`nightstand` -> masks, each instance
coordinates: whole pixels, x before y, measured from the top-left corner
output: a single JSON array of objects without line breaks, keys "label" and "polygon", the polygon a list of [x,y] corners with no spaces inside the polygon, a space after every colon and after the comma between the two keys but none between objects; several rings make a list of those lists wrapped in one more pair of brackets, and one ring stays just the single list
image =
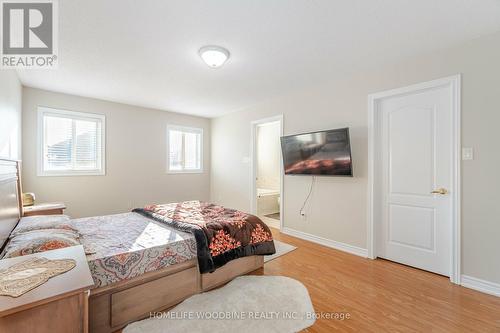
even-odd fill
[{"label": "nightstand", "polygon": [[64,203],[60,202],[55,202],[53,203],[46,203],[38,204],[31,206],[24,206],[23,209],[23,216],[44,215],[56,215],[63,214],[64,209],[66,209],[66,207]]},{"label": "nightstand", "polygon": [[51,278],[45,283],[19,297],[15,298],[8,296],[0,296],[0,332],[21,332],[40,333],[53,332],[84,333],[88,332],[88,298],[89,290],[94,284],[82,245],[18,257],[0,260],[0,269],[4,269],[18,263],[34,257],[44,257],[48,259],[72,259],[76,260],[76,265],[72,270]]}]

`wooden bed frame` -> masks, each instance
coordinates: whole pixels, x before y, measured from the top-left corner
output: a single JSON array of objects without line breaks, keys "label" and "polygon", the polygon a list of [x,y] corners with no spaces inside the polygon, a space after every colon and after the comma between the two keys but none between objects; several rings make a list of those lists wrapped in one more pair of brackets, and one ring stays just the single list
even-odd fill
[{"label": "wooden bed frame", "polygon": [[[215,288],[239,276],[263,267],[263,256],[252,256],[233,260],[212,273],[200,274],[196,259],[191,260],[155,271],[147,273],[137,277],[102,287],[91,289],[89,297],[89,333],[111,333],[119,330],[134,321],[150,317],[152,313],[166,310],[192,295]],[[16,161],[0,159],[0,202],[3,206],[0,210],[0,231],[10,234],[19,219],[23,214],[22,209],[21,192],[20,161]],[[5,245],[0,242],[0,250]]]},{"label": "wooden bed frame", "polygon": [[195,294],[215,288],[231,280],[236,277],[253,271],[263,266],[263,256],[251,256],[238,259],[230,262],[213,273],[200,274],[198,268],[196,259],[164,268],[164,269],[144,274],[138,277],[91,290],[89,301],[89,332],[94,333],[109,333],[114,332],[137,320],[150,317],[153,313],[165,310],[179,303],[183,300]]}]

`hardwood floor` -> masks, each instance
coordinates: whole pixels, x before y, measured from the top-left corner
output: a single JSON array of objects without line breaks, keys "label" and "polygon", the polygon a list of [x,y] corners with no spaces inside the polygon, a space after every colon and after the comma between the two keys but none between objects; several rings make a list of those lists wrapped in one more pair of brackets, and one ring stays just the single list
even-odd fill
[{"label": "hardwood floor", "polygon": [[316,313],[342,312],[351,314],[349,319],[318,319],[315,325],[303,332],[500,332],[500,298],[485,294],[450,283],[448,278],[381,259],[374,260],[366,259],[282,234],[272,228],[275,238],[298,247],[298,249],[265,264],[264,268],[251,273],[255,275],[280,275],[292,277],[300,281],[308,288]]}]

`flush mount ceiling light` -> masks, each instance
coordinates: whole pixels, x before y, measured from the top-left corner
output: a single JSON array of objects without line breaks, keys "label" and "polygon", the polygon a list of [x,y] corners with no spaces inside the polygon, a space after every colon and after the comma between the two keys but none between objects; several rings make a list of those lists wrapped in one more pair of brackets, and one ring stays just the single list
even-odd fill
[{"label": "flush mount ceiling light", "polygon": [[217,68],[222,66],[226,62],[230,55],[229,51],[223,47],[217,46],[204,46],[199,50],[199,54],[203,61],[211,68]]}]

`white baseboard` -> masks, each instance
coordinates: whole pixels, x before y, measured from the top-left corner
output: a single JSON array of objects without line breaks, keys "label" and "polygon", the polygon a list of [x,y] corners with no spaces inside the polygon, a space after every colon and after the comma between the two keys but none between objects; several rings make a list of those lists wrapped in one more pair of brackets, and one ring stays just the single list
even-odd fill
[{"label": "white baseboard", "polygon": [[[281,232],[288,235],[329,247],[352,254],[363,257],[368,257],[368,253],[367,249],[362,248],[314,235],[293,229],[286,227],[284,227]],[[472,289],[495,296],[500,297],[500,284],[465,275],[461,275],[461,286]]]},{"label": "white baseboard", "polygon": [[473,289],[478,291],[500,297],[500,284],[465,275],[461,275],[461,285],[467,288]]},{"label": "white baseboard", "polygon": [[287,227],[283,227],[281,231],[282,233],[302,239],[323,245],[329,247],[352,254],[366,258],[368,255],[367,249],[362,248],[336,241],[325,238],[307,233],[300,231],[295,230]]}]

